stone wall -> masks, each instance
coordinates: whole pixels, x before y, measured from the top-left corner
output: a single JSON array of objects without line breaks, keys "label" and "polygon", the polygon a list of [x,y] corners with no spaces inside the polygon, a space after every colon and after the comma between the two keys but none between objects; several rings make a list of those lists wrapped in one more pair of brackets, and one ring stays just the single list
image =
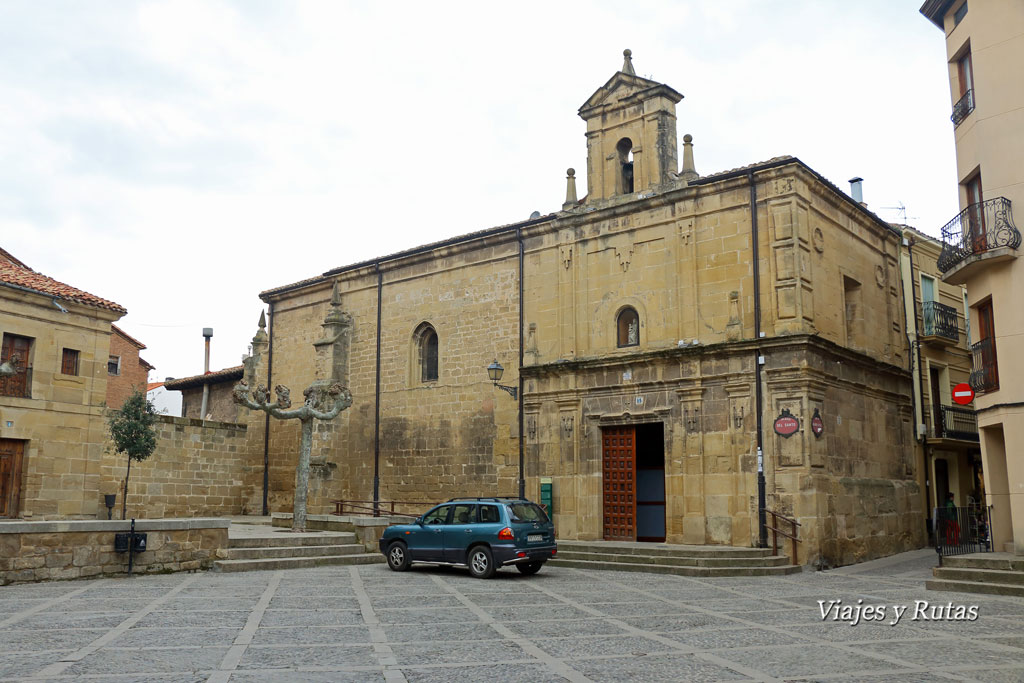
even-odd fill
[{"label": "stone wall", "polygon": [[[0,522],[0,585],[19,582],[83,578],[127,573],[129,553],[119,553],[114,550],[115,533],[130,531],[130,521],[97,521],[39,522]],[[147,533],[147,550],[133,555],[133,573],[159,573],[208,569],[216,559],[226,557],[229,521],[225,519],[205,519],[173,520],[152,519],[136,521],[136,532]]]},{"label": "stone wall", "polygon": [[[157,423],[158,442],[155,453],[145,461],[132,463],[129,479],[128,517],[147,518],[234,515],[259,512],[252,501],[259,493],[251,490],[255,470],[262,472],[262,460],[252,459],[246,449],[247,425],[160,416]],[[109,444],[102,461],[102,493],[117,493],[115,514],[119,516],[127,458],[114,452]]]},{"label": "stone wall", "polygon": [[[207,413],[212,421],[233,423],[242,421],[241,412],[245,410],[234,403],[232,395],[233,388],[238,380],[229,381],[210,384],[210,393],[208,398]],[[182,390],[182,417],[194,419],[201,419],[203,389],[202,385]]]}]

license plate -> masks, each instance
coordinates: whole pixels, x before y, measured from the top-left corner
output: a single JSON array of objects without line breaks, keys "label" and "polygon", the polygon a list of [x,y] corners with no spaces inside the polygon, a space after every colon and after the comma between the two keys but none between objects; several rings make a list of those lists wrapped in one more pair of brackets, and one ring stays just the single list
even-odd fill
[{"label": "license plate", "polygon": [[544,537],[543,534],[530,534],[526,537],[528,542],[538,542],[543,541]]}]

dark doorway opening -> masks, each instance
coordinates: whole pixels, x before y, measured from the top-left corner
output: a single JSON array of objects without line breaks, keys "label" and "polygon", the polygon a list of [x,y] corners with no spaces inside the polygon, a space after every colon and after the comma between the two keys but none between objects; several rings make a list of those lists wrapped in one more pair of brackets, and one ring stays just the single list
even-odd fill
[{"label": "dark doorway opening", "polygon": [[635,429],[636,439],[636,537],[638,541],[657,542],[664,542],[666,538],[665,493],[665,452],[663,423],[658,423],[636,425]]},{"label": "dark doorway opening", "polygon": [[946,500],[950,491],[949,482],[948,464],[946,460],[942,458],[936,458],[934,463],[935,469],[935,481],[936,499],[935,506],[938,508],[944,508],[946,504]]}]

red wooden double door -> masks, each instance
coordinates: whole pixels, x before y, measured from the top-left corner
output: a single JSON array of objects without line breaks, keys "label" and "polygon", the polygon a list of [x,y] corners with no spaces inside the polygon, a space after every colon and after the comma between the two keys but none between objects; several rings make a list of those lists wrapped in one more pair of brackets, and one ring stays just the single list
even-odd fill
[{"label": "red wooden double door", "polygon": [[646,450],[638,459],[638,430],[637,426],[607,427],[602,430],[603,489],[603,539],[615,541],[665,541],[665,504],[663,443],[659,424],[655,433],[642,425],[646,442],[641,446]]}]

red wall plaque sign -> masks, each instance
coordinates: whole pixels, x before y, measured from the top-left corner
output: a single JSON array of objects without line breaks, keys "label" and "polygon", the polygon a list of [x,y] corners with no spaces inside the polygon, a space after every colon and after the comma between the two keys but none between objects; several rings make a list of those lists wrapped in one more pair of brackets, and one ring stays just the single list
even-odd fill
[{"label": "red wall plaque sign", "polygon": [[783,409],[781,413],[774,422],[774,431],[784,438],[788,438],[799,431],[799,421],[796,417],[792,415],[788,409]]},{"label": "red wall plaque sign", "polygon": [[816,407],[811,422],[811,430],[815,437],[821,438],[820,437],[824,430],[824,424],[817,408]]}]

